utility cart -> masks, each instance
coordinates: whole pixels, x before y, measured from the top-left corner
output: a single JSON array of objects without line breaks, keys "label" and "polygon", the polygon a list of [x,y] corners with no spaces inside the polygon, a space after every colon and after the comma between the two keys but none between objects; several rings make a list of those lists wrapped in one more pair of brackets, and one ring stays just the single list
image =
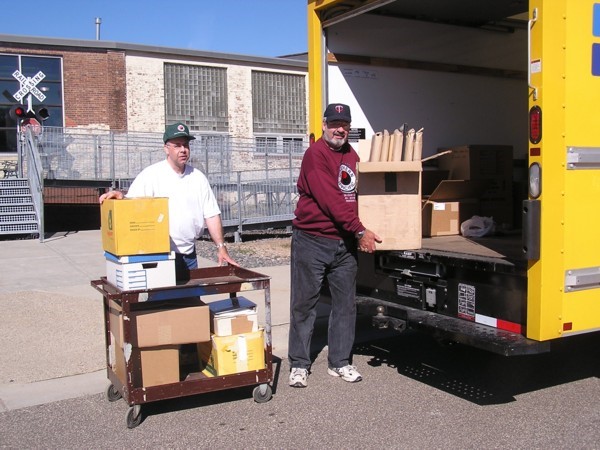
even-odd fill
[{"label": "utility cart", "polygon": [[[253,391],[254,400],[259,403],[268,402],[272,396],[272,389],[270,384],[273,380],[271,326],[270,277],[243,268],[232,266],[223,266],[191,270],[189,281],[174,286],[141,290],[120,290],[107,281],[106,277],[91,281],[91,285],[103,294],[107,367],[107,375],[110,382],[106,392],[109,402],[123,398],[129,406],[126,416],[127,428],[133,428],[142,422],[142,405],[151,402],[233,388],[256,385]],[[131,313],[137,309],[159,303],[168,309],[172,301],[173,308],[177,308],[182,299],[200,298],[209,305],[213,295],[226,294],[234,301],[239,293],[262,290],[264,294],[264,346],[264,366],[259,369],[222,375],[208,374],[204,371],[187,373],[183,380],[164,384],[145,386],[139,381],[142,365],[140,352],[132,351],[131,343],[136,341],[138,330],[132,324]],[[119,309],[121,339],[123,348],[115,342],[114,321],[111,329],[111,307],[113,311],[113,321],[115,308]],[[116,362],[121,364],[123,373],[118,373]]]}]

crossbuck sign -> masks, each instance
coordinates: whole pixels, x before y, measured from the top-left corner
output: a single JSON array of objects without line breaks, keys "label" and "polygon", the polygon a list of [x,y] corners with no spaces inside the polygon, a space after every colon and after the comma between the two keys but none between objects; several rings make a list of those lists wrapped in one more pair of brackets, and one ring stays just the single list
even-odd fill
[{"label": "crossbuck sign", "polygon": [[21,102],[24,97],[29,93],[34,95],[40,102],[44,102],[46,96],[35,86],[45,78],[45,74],[40,70],[34,77],[25,77],[19,70],[15,70],[12,75],[21,83],[21,87],[17,93],[13,94],[13,96],[17,101]]}]

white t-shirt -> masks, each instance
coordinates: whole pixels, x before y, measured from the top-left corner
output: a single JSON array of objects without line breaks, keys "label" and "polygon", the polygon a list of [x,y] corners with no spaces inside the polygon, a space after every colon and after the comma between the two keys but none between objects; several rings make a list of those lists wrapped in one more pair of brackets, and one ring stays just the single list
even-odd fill
[{"label": "white t-shirt", "polygon": [[169,226],[171,242],[171,250],[184,254],[189,254],[195,249],[195,240],[202,235],[205,224],[204,219],[215,216],[221,213],[207,178],[201,171],[186,164],[184,174],[176,173],[165,159],[146,168],[140,172],[131,185],[127,194],[127,198],[138,197],[167,197],[169,201]]}]

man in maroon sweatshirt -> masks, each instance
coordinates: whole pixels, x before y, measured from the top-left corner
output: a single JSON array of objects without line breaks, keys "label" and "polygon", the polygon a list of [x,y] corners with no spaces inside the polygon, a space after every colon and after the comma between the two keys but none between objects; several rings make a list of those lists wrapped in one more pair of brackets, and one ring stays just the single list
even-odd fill
[{"label": "man in maroon sweatshirt", "polygon": [[357,250],[372,253],[381,238],[363,226],[359,218],[356,193],[356,169],[359,156],[347,142],[351,119],[350,108],[346,105],[337,103],[326,106],[323,122],[323,136],[307,149],[303,159],[298,182],[299,199],[293,222],[291,257],[291,295],[288,357],[291,369],[288,385],[294,387],[306,387],[311,364],[310,346],[316,315],[316,308],[325,279],[331,294],[331,308],[328,331],[328,373],[349,382],[356,382],[362,380],[360,373],[350,364],[351,352],[354,341],[356,316],[355,297],[357,266]]}]

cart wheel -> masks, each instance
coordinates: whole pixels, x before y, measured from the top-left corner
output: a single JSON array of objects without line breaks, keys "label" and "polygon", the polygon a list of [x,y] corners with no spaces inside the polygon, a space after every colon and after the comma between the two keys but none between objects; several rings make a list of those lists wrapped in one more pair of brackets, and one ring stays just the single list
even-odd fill
[{"label": "cart wheel", "polygon": [[264,403],[269,401],[272,397],[272,387],[268,384],[262,384],[254,388],[253,392],[253,396],[254,400],[258,403]]},{"label": "cart wheel", "polygon": [[127,427],[130,429],[137,427],[142,421],[141,405],[134,405],[128,409],[126,416]]},{"label": "cart wheel", "polygon": [[106,392],[106,396],[109,402],[113,402],[118,400],[122,398],[122,396],[119,392],[114,386],[113,384],[110,384],[107,389]]}]

